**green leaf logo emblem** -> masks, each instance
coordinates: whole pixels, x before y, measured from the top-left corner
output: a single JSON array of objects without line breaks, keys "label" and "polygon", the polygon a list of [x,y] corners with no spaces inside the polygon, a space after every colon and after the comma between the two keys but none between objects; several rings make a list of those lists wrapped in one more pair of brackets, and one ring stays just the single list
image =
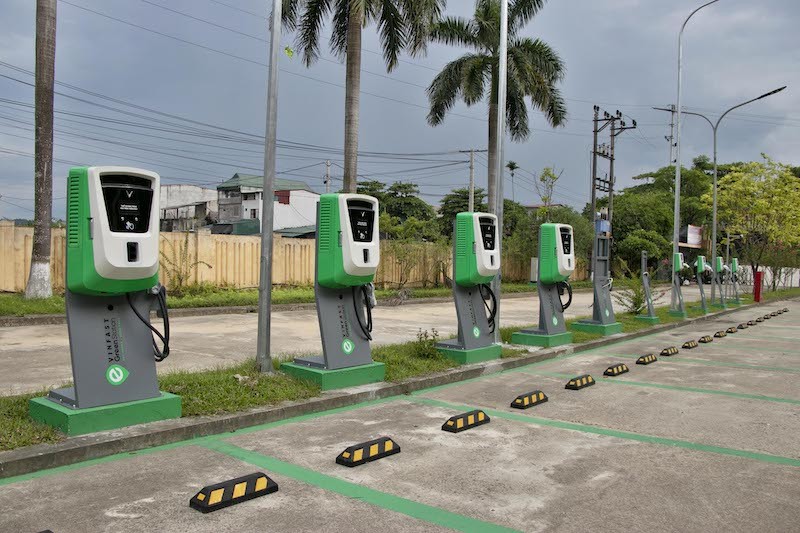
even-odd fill
[{"label": "green leaf logo emblem", "polygon": [[473,336],[477,338],[480,336],[480,329],[476,326],[474,326],[473,329]]},{"label": "green leaf logo emblem", "polygon": [[554,326],[557,326],[559,322],[558,321],[557,317],[553,316],[552,318],[552,322]]},{"label": "green leaf logo emblem", "polygon": [[342,343],[342,349],[345,354],[348,355],[352,353],[355,347],[355,344],[349,339],[345,338]]},{"label": "green leaf logo emblem", "polygon": [[120,385],[126,381],[129,375],[129,371],[124,367],[120,365],[116,364],[109,366],[106,372],[106,378],[109,383],[114,386]]}]

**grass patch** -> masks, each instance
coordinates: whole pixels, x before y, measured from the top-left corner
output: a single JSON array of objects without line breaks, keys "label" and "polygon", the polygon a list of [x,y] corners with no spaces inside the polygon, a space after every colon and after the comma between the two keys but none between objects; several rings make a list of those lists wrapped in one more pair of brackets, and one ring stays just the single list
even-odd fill
[{"label": "grass patch", "polygon": [[301,400],[319,395],[320,389],[312,383],[294,378],[283,373],[261,374],[258,370],[254,359],[237,365],[207,371],[195,372],[176,372],[163,375],[159,379],[161,390],[182,396],[182,416],[212,415],[246,410],[255,407],[275,404],[288,400]]},{"label": "grass patch", "polygon": [[34,421],[28,417],[28,402],[31,398],[44,395],[46,391],[35,394],[30,394],[6,397],[0,397],[0,451],[9,450],[21,447],[44,443],[52,443],[63,439],[64,435],[52,428]]},{"label": "grass patch", "polygon": [[65,310],[64,296],[55,296],[46,299],[26,300],[22,294],[12,293],[0,293],[0,316],[21,316],[37,314],[63,314]]},{"label": "grass patch", "polygon": [[373,360],[384,363],[386,367],[386,381],[397,382],[413,377],[438,372],[458,366],[455,362],[447,358],[436,349],[435,345],[438,340],[438,334],[434,329],[431,334],[426,330],[420,330],[417,340],[405,343],[381,346],[372,349]]}]

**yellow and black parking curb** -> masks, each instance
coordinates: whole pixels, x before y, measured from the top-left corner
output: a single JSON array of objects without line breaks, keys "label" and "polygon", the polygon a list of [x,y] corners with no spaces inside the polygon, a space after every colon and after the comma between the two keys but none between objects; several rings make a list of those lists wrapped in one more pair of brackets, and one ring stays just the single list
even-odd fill
[{"label": "yellow and black parking curb", "polygon": [[629,372],[629,369],[626,364],[621,363],[610,366],[605,370],[603,375],[612,377],[617,376],[621,374]]},{"label": "yellow and black parking curb", "polygon": [[279,490],[278,485],[264,473],[258,472],[204,487],[190,500],[190,507],[204,513],[208,513],[275,492]]},{"label": "yellow and black parking curb", "polygon": [[715,332],[714,337],[717,338],[723,338],[727,336],[728,332],[725,330],[722,330]]},{"label": "yellow and black parking curb", "polygon": [[376,439],[347,447],[336,459],[335,463],[349,467],[353,467],[385,457],[399,453],[401,451],[400,446],[395,443],[392,438],[384,436]]},{"label": "yellow and black parking curb", "polygon": [[574,390],[579,390],[586,387],[594,385],[595,381],[591,375],[585,374],[574,378],[569,380],[567,384],[565,385],[565,389]]},{"label": "yellow and black parking curb", "polygon": [[676,354],[680,352],[679,351],[675,346],[671,346],[671,347],[664,348],[660,353],[661,356],[671,356]]},{"label": "yellow and black parking curb", "polygon": [[704,335],[706,336],[702,336],[699,340],[700,343],[709,343],[713,342],[713,337],[712,337],[708,335]]},{"label": "yellow and black parking curb", "polygon": [[517,396],[511,404],[510,407],[520,409],[527,409],[534,406],[548,401],[548,397],[540,390],[537,390]]},{"label": "yellow and black parking curb", "polygon": [[688,340],[690,341],[686,341],[682,346],[682,349],[693,349],[697,347],[699,345],[697,341],[693,340]]},{"label": "yellow and black parking curb", "polygon": [[755,326],[757,325],[757,321],[751,320],[750,319],[747,323],[747,326]]},{"label": "yellow and black parking curb", "polygon": [[760,323],[764,322],[764,318],[762,317],[758,317],[755,321],[756,323]]},{"label": "yellow and black parking curb", "polygon": [[738,331],[737,327],[733,326],[728,328],[725,331],[729,334],[734,334],[738,332]]},{"label": "yellow and black parking curb", "polygon": [[453,433],[458,433],[490,422],[489,416],[481,410],[474,410],[451,417],[442,425],[442,430]]},{"label": "yellow and black parking curb", "polygon": [[648,365],[652,363],[657,362],[657,357],[653,354],[647,354],[641,356],[636,360],[636,364],[641,365]]}]

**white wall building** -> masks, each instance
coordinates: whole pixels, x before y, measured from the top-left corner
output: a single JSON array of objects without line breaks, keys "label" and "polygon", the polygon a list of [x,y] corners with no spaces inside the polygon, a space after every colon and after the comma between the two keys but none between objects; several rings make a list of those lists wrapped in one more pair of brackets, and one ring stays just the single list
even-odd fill
[{"label": "white wall building", "polygon": [[[303,226],[316,225],[316,208],[320,195],[312,190],[304,181],[276,178],[274,186],[274,207],[273,230],[278,230]],[[236,173],[231,179],[217,186],[219,209],[219,223],[228,224],[247,219],[261,219],[263,177]]]}]

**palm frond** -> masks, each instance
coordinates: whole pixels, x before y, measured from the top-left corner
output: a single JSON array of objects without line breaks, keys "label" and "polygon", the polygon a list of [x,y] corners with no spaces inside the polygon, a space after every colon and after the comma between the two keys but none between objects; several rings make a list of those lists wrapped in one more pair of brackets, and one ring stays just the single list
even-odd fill
[{"label": "palm frond", "polygon": [[514,0],[509,7],[508,16],[509,35],[514,35],[542,9],[546,0]]},{"label": "palm frond", "polygon": [[294,31],[297,25],[298,13],[302,3],[302,0],[282,0],[282,26],[288,31]]},{"label": "palm frond", "polygon": [[405,48],[408,38],[408,32],[405,18],[396,5],[394,0],[379,0],[380,6],[379,13],[375,14],[377,22],[383,54],[384,59],[387,65],[387,71],[392,71],[396,66],[402,49]]},{"label": "palm frond", "polygon": [[349,12],[349,0],[335,0],[337,4],[333,7],[332,24],[332,31],[329,41],[329,45],[334,54],[342,61],[346,55],[347,43],[347,27]]},{"label": "palm frond", "polygon": [[490,81],[493,65],[497,62],[494,57],[486,55],[480,55],[476,54],[465,62],[464,68],[462,76],[461,91],[465,103],[470,106],[482,100],[484,96],[487,83]]},{"label": "palm frond", "polygon": [[406,21],[408,30],[407,39],[407,47],[412,56],[415,56],[426,52],[427,46],[433,26],[440,20],[443,11],[446,4],[446,0],[400,0],[404,17]]},{"label": "palm frond", "polygon": [[427,90],[430,107],[430,109],[427,119],[429,123],[434,126],[439,124],[443,121],[448,110],[451,109],[455,102],[462,94],[461,88],[463,80],[464,70],[465,65],[475,56],[472,54],[467,54],[447,64],[431,83]]},{"label": "palm frond", "polygon": [[299,28],[299,33],[297,37],[297,46],[301,50],[304,63],[308,66],[318,59],[319,55],[319,40],[323,19],[329,14],[331,0],[307,0],[305,7],[305,11],[300,21]]},{"label": "palm frond", "polygon": [[539,39],[521,38],[512,40],[509,45],[509,49],[519,49],[527,58],[533,68],[551,83],[562,81],[566,72],[566,68],[564,63],[556,52],[546,43]]},{"label": "palm frond", "polygon": [[514,65],[509,62],[506,96],[506,127],[513,141],[518,142],[526,139],[530,133],[528,118],[528,114],[522,82]]},{"label": "palm frond", "polygon": [[436,24],[431,28],[430,37],[433,41],[444,44],[462,46],[477,49],[481,49],[481,43],[478,38],[476,28],[474,22],[456,17],[447,17]]}]

